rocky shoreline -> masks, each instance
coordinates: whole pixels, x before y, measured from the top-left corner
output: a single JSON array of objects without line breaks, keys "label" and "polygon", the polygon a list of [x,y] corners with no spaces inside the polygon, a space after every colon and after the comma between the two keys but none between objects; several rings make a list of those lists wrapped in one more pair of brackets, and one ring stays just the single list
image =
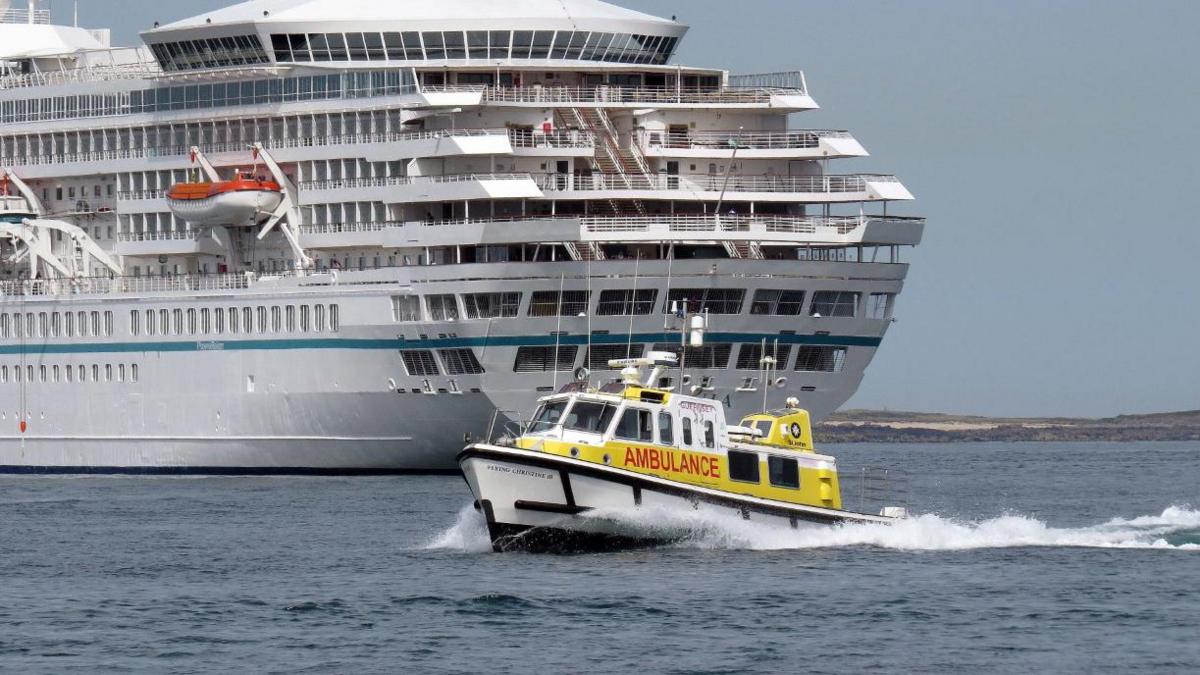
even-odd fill
[{"label": "rocky shoreline", "polygon": [[1200,411],[1138,415],[1125,415],[1109,418],[994,418],[923,413],[854,410],[837,413],[814,428],[815,439],[821,443],[847,443],[870,442],[899,443],[985,442],[1085,442],[1200,441]]}]

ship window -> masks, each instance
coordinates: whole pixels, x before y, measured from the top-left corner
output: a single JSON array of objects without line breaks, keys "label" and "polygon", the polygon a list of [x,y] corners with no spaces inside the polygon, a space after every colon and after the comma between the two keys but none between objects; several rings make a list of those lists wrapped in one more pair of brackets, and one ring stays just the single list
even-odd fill
[{"label": "ship window", "polygon": [[215,335],[224,333],[225,327],[225,308],[218,307],[213,309],[214,323],[213,327]]},{"label": "ship window", "polygon": [[314,330],[317,332],[323,332],[325,329],[325,325],[326,309],[324,305],[319,304],[314,306]]},{"label": "ship window", "polygon": [[674,445],[673,424],[673,418],[670,413],[664,412],[660,412],[658,418],[659,443],[663,445]]},{"label": "ship window", "polygon": [[[61,335],[61,312],[52,312],[50,319],[51,336],[58,337]],[[107,316],[111,316],[110,312],[105,315]],[[109,334],[112,332],[109,329]]]},{"label": "ship window", "polygon": [[[761,343],[745,344],[741,345],[736,364],[736,368],[740,370],[752,370],[757,371],[763,368],[762,360],[763,352]],[[773,357],[776,361],[772,369],[785,369],[789,363],[791,346],[769,343],[766,350],[766,354]]]},{"label": "ship window", "polygon": [[291,52],[290,56],[292,60],[299,62],[308,62],[312,60],[309,50],[309,43],[306,34],[291,34],[289,37]]},{"label": "ship window", "polygon": [[346,39],[350,61],[369,61],[364,37],[362,33],[351,32],[346,34]]},{"label": "ship window", "polygon": [[[154,335],[156,331],[155,321],[156,317],[156,312],[153,310],[145,310],[145,319],[146,335]],[[69,332],[73,328],[72,323],[70,320],[70,315],[68,315],[68,328]]]},{"label": "ship window", "polygon": [[527,315],[535,317],[556,316],[576,316],[587,312],[590,298],[588,291],[538,291],[533,294]]},{"label": "ship window", "polygon": [[566,400],[548,402],[538,410],[528,429],[528,433],[538,433],[550,430],[558,424],[562,417],[568,404]]},{"label": "ship window", "polygon": [[446,59],[460,60],[466,58],[466,50],[464,38],[464,33],[457,31],[447,31],[443,35],[446,51]]},{"label": "ship window", "polygon": [[682,440],[684,446],[693,446],[692,421],[690,418],[684,417],[681,421]]},{"label": "ship window", "polygon": [[554,31],[538,31],[534,33],[532,47],[529,58],[534,59],[544,59],[548,58],[555,33]]},{"label": "ship window", "polygon": [[286,332],[296,332],[296,307],[289,305],[285,307]]},{"label": "ship window", "polygon": [[40,337],[46,337],[50,335],[49,328],[48,314],[42,311],[38,316],[38,331],[37,335]]},{"label": "ship window", "polygon": [[292,61],[291,50],[287,34],[271,34],[272,48],[278,62],[288,62]]},{"label": "ship window", "polygon": [[425,58],[428,60],[444,60],[446,56],[442,34],[439,32],[423,32],[422,37],[425,48]]},{"label": "ship window", "polygon": [[653,351],[673,353],[681,363],[681,367],[704,369],[723,369],[728,367],[733,345],[725,343],[716,343],[693,347],[689,346],[684,349],[679,344],[667,343],[654,344]]},{"label": "ship window", "polygon": [[8,314],[0,314],[0,337],[6,338],[10,337],[10,318]]},{"label": "ship window", "polygon": [[282,332],[283,325],[282,324],[282,314],[280,306],[272,306],[270,311],[271,319],[271,331],[274,333],[278,333]]},{"label": "ship window", "polygon": [[580,401],[575,403],[572,407],[564,422],[564,427],[570,430],[591,433],[604,434],[616,413],[617,407],[610,404]]},{"label": "ship window", "polygon": [[[161,332],[164,336],[170,333],[170,312],[166,309],[161,309],[159,312],[159,324]],[[86,329],[81,317],[79,329],[81,335],[85,334]]]},{"label": "ship window", "polygon": [[40,382],[45,383],[47,380],[47,366],[41,365],[39,369]]},{"label": "ship window", "polygon": [[308,332],[310,329],[310,307],[307,305],[301,305],[299,308],[299,330],[302,332]]},{"label": "ship window", "polygon": [[242,310],[242,332],[248,334],[253,332],[253,320],[254,310],[250,307],[244,307]]},{"label": "ship window", "polygon": [[552,49],[551,58],[556,59],[565,59],[567,48],[572,37],[572,33],[568,31],[559,31],[556,36]]},{"label": "ship window", "polygon": [[392,296],[391,301],[394,322],[417,322],[421,320],[421,314],[419,296],[406,295],[404,296]]},{"label": "ship window", "polygon": [[614,431],[614,438],[644,442],[653,442],[653,435],[651,417],[651,412],[645,409],[629,407],[624,411]]},{"label": "ship window", "polygon": [[192,336],[198,332],[197,323],[197,311],[193,308],[189,308],[187,311],[187,333]]},{"label": "ship window", "polygon": [[745,294],[745,289],[671,289],[668,299],[663,308],[664,313],[672,313],[674,307],[675,311],[681,312],[685,310],[690,313],[729,314],[740,314]]},{"label": "ship window", "polygon": [[183,313],[181,309],[176,309],[172,311],[173,327],[173,334],[180,335],[178,334],[183,334]]},{"label": "ship window", "polygon": [[609,369],[609,361],[613,360],[633,358],[642,358],[644,351],[644,344],[594,345],[589,348],[586,360],[589,369],[595,371]]},{"label": "ship window", "polygon": [[714,423],[709,420],[704,421],[705,433],[705,446],[709,448],[715,447],[715,440]]},{"label": "ship window", "polygon": [[113,378],[113,369],[111,364],[105,364],[105,382],[111,382]]},{"label": "ship window", "polygon": [[386,54],[388,59],[394,61],[404,61],[406,58],[400,33],[393,32],[383,33],[383,39],[386,49]]},{"label": "ship window", "polygon": [[573,369],[577,356],[578,346],[569,346],[522,347],[518,349],[514,366],[514,372],[548,372],[553,371],[568,372]]},{"label": "ship window", "polygon": [[804,345],[799,347],[797,361],[795,367],[795,371],[816,372],[841,372],[844,367],[847,350],[845,347],[819,346]]},{"label": "ship window", "polygon": [[433,321],[450,321],[457,320],[459,316],[458,308],[455,295],[449,294],[444,294],[442,295],[431,295],[426,297],[430,319]]},{"label": "ship window", "polygon": [[518,292],[507,292],[503,293],[491,293],[467,294],[463,296],[466,318],[471,319],[514,317],[518,315],[522,294]]},{"label": "ship window", "polygon": [[404,48],[408,60],[420,60],[424,59],[422,43],[420,33],[416,32],[405,32],[401,34],[402,36]]},{"label": "ship window", "polygon": [[73,383],[75,379],[74,374],[75,374],[75,370],[72,366],[68,365],[64,366],[65,382],[69,383]]},{"label": "ship window", "polygon": [[856,292],[842,291],[818,291],[813,294],[812,305],[810,309],[810,315],[814,317],[844,317],[851,318],[857,315],[857,307],[860,295]]},{"label": "ship window", "polygon": [[628,289],[626,290],[610,290],[602,291],[598,302],[597,311],[597,316],[614,316],[647,315],[651,314],[657,297],[657,289],[640,289],[636,291]]},{"label": "ship window", "polygon": [[256,309],[257,327],[257,332],[264,335],[267,331],[267,312],[266,308],[262,306],[258,306]]},{"label": "ship window", "polygon": [[211,332],[211,313],[209,308],[202,308],[200,311],[200,332],[203,334],[207,334]]},{"label": "ship window", "polygon": [[400,354],[406,370],[410,376],[432,376],[441,375],[431,350],[401,350]]},{"label": "ship window", "polygon": [[337,33],[330,33],[325,36],[328,43],[331,60],[336,61],[343,61],[348,60],[348,52],[343,34]]},{"label": "ship window", "polygon": [[81,364],[82,365],[78,365],[78,380],[81,384],[86,381],[86,377],[87,371],[86,366]]},{"label": "ship window", "polygon": [[805,295],[804,291],[761,289],[756,291],[750,311],[752,315],[764,315],[797,316],[801,315]]},{"label": "ship window", "polygon": [[733,451],[728,452],[729,476],[731,480],[756,484],[760,482],[760,468],[758,454]]},{"label": "ship window", "polygon": [[887,293],[873,293],[869,295],[868,306],[868,318],[878,320],[884,320],[889,319],[892,315],[892,306],[895,298],[895,294]]},{"label": "ship window", "polygon": [[139,367],[137,363],[130,365],[130,381],[135,383],[138,381],[139,373]]},{"label": "ship window", "polygon": [[509,46],[512,34],[508,31],[490,31],[490,58],[498,60],[509,58]]},{"label": "ship window", "polygon": [[472,349],[465,348],[461,349],[445,349],[438,351],[449,375],[481,374],[485,371]]},{"label": "ship window", "polygon": [[130,315],[130,325],[129,329],[132,336],[137,336],[141,334],[140,321],[141,314],[139,310],[131,310]]},{"label": "ship window", "polygon": [[[117,382],[124,382],[126,374],[126,364],[119,364],[117,371]],[[56,380],[57,378],[57,372],[56,374]]]},{"label": "ship window", "polygon": [[383,41],[380,33],[371,32],[363,34],[363,36],[369,59],[375,61],[381,61],[386,60]]},{"label": "ship window", "polygon": [[513,34],[512,59],[528,59],[533,40],[533,31],[515,31]]},{"label": "ship window", "polygon": [[800,488],[800,477],[797,459],[768,456],[769,481],[772,486],[796,489]]}]

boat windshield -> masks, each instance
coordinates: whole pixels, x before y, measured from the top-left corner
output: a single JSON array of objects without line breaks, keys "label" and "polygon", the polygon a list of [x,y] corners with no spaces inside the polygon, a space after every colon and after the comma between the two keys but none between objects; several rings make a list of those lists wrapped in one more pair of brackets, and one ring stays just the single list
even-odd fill
[{"label": "boat windshield", "polygon": [[616,412],[616,406],[607,403],[587,402],[578,402],[573,406],[564,423],[564,427],[569,430],[576,431],[603,434],[607,429]]},{"label": "boat windshield", "polygon": [[533,422],[529,426],[528,433],[542,433],[550,430],[558,425],[568,405],[568,400],[552,401],[544,405],[539,409],[535,415]]}]

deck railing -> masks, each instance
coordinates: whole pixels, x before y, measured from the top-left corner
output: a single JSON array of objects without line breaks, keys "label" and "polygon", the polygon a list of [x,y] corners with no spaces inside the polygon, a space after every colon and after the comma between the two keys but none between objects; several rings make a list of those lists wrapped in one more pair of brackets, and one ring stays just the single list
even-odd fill
[{"label": "deck railing", "polygon": [[642,141],[647,147],[684,149],[705,148],[721,149],[731,151],[735,148],[741,150],[814,149],[819,147],[822,138],[851,138],[850,132],[839,130],[799,130],[783,132],[752,132],[724,131],[673,133],[654,131],[642,131]]},{"label": "deck railing", "polygon": [[699,176],[681,176],[662,174],[646,176],[607,174],[596,174],[580,176],[569,176],[562,174],[539,174],[535,178],[541,188],[548,191],[606,191],[647,190],[709,192],[812,193],[828,194],[866,192],[868,182],[897,182],[895,176],[880,176],[860,174],[850,175],[794,176],[726,176],[718,174]]},{"label": "deck railing", "polygon": [[580,104],[690,104],[695,105],[710,104],[725,105],[769,103],[775,94],[804,94],[805,90],[790,88],[727,88],[723,89],[626,87],[603,85],[591,87],[541,86],[501,87],[477,85],[424,86],[423,93],[480,93],[485,103]]},{"label": "deck railing", "polygon": [[472,173],[470,174],[459,174],[428,176],[373,177],[338,179],[328,179],[304,182],[300,184],[300,189],[319,190],[378,187],[423,184],[439,184],[460,183],[476,181],[504,181],[533,180],[529,173]]},{"label": "deck railing", "polygon": [[54,295],[74,295],[169,292],[242,290],[249,288],[258,278],[254,273],[194,275],[87,277],[68,279],[9,280],[0,282],[0,296],[8,297]]}]

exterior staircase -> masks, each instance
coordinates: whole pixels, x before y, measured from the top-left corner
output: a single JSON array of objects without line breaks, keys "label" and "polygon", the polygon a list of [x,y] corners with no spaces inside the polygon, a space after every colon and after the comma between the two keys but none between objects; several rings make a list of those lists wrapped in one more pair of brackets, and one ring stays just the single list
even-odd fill
[{"label": "exterior staircase", "polygon": [[[653,179],[648,164],[639,149],[632,142],[627,148],[621,145],[617,131],[606,111],[601,108],[576,108],[568,108],[564,118],[569,127],[591,132],[596,141],[594,154],[591,160],[593,170],[613,179],[617,185],[624,183],[625,187],[631,189],[639,185],[649,184]],[[642,200],[632,200],[633,211],[640,215],[648,215]],[[622,211],[620,204],[610,199],[608,204],[614,215],[620,215]]]}]

